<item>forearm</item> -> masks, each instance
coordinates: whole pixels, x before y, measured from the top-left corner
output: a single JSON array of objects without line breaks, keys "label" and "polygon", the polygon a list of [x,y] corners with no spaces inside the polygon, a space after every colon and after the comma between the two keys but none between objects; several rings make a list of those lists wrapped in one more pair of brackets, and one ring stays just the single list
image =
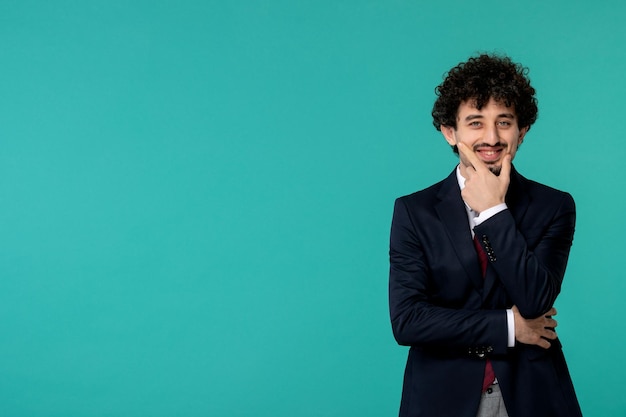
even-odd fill
[{"label": "forearm", "polygon": [[[424,262],[424,257],[418,246],[405,250],[392,245],[390,256],[391,263],[389,279],[389,303],[392,329],[397,342],[402,345],[430,347],[443,346],[462,349],[467,347],[490,346],[499,353],[504,353],[507,346],[507,316],[505,310],[489,310],[481,309],[482,302],[480,294],[473,289],[468,283],[456,285],[454,291],[461,295],[455,302],[452,298],[443,299],[434,285],[435,278]],[[458,275],[460,279],[462,272],[451,267],[446,274],[451,277]],[[455,295],[449,292],[450,298]]]},{"label": "forearm", "polygon": [[457,348],[461,350],[470,347],[492,347],[495,353],[505,353],[507,346],[508,333],[506,310],[478,310],[454,309],[435,306],[426,302],[413,302],[404,306],[395,304],[391,304],[391,320],[394,336],[399,344],[412,346]]}]

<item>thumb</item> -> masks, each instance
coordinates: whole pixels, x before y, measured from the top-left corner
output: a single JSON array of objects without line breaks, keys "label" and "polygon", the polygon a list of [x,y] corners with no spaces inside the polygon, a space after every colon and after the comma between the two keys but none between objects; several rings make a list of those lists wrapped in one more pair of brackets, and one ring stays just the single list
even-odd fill
[{"label": "thumb", "polygon": [[507,180],[510,178],[511,166],[511,162],[512,158],[510,154],[508,154],[504,156],[502,165],[501,170],[500,176],[506,178]]}]

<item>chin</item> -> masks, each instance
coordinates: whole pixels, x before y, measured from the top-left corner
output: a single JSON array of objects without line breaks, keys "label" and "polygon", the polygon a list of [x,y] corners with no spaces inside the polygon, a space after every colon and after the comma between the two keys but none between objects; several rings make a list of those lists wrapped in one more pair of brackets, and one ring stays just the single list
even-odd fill
[{"label": "chin", "polygon": [[496,165],[492,166],[489,166],[488,168],[494,175],[499,176],[501,172],[501,166],[497,166]]}]

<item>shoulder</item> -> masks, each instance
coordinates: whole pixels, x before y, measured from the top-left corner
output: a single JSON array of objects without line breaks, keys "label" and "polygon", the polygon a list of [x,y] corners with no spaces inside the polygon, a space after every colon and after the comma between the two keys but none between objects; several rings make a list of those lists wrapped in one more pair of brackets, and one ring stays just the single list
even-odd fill
[{"label": "shoulder", "polygon": [[443,180],[426,188],[398,198],[396,199],[393,210],[392,231],[396,225],[413,225],[409,228],[414,229],[425,222],[425,220],[435,215],[434,209],[439,200],[437,197],[445,180]]},{"label": "shoulder", "polygon": [[518,179],[526,193],[534,200],[546,202],[560,202],[568,204],[569,203],[574,204],[574,200],[570,193],[567,192],[527,178],[518,173],[517,175]]},{"label": "shoulder", "polygon": [[514,190],[511,201],[514,206],[516,202],[522,201],[526,201],[530,208],[538,211],[555,213],[562,212],[575,212],[575,203],[572,194],[524,177],[518,173],[515,173],[515,181],[512,176],[511,186]]},{"label": "shoulder", "polygon": [[432,207],[445,193],[454,192],[459,193],[457,178],[454,170],[449,176],[438,182],[430,186],[407,195],[400,197],[396,199],[396,206],[399,204],[409,206],[423,206]]},{"label": "shoulder", "polygon": [[435,200],[445,180],[443,180],[426,188],[398,198],[396,200],[396,204],[401,203],[407,205],[418,205],[422,203],[426,203]]}]

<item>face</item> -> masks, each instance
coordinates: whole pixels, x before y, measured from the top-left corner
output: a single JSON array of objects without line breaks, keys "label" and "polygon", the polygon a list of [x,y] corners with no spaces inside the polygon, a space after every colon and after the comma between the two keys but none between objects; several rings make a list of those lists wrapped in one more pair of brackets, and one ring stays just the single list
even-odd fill
[{"label": "face", "polygon": [[[472,149],[480,161],[491,170],[494,174],[499,175],[503,157],[508,153],[513,158],[528,129],[519,129],[515,109],[491,99],[480,111],[474,106],[472,100],[462,102],[459,107],[457,118],[457,128],[441,126],[441,130],[447,142],[453,146],[462,142]],[[465,170],[472,165],[461,155],[460,160],[461,173],[464,177]]]}]

